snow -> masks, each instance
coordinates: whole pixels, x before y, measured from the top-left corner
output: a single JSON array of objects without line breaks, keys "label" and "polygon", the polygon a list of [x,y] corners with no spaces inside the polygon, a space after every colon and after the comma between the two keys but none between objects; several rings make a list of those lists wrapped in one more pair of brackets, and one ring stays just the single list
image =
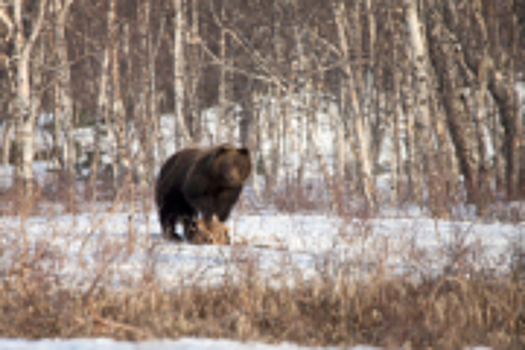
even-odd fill
[{"label": "snow", "polygon": [[[52,164],[46,162],[34,161],[33,164],[33,169],[35,178],[39,183],[44,184],[46,180],[50,178],[49,173],[52,169]],[[0,189],[7,189],[12,186],[13,182],[14,174],[15,170],[13,165],[0,165]]]},{"label": "snow", "polygon": [[[58,339],[44,339],[35,341],[20,339],[0,339],[0,349],[5,350],[116,350],[147,350],[151,349],[160,350],[253,350],[302,350],[313,349],[334,350],[340,348],[332,347],[303,347],[288,343],[276,344],[265,344],[254,342],[248,342],[244,343],[222,339],[205,339],[183,338],[176,340],[159,340],[136,342],[115,341],[111,339],[102,338],[86,339],[79,338],[66,340]],[[350,350],[381,350],[381,348],[364,345],[356,345],[358,346],[344,348]],[[490,350],[493,348],[483,347],[469,347],[464,350]]]},{"label": "snow", "polygon": [[[221,339],[206,339],[184,338],[177,340],[159,340],[136,342],[115,341],[110,339],[100,338],[92,339],[72,339],[68,340],[54,339],[45,339],[36,341],[20,339],[0,339],[0,349],[5,350],[115,350],[147,350],[151,349],[160,350],[262,350],[301,350],[314,349],[335,350],[340,348],[332,347],[327,347],[323,348],[317,347],[303,347],[288,343],[276,344],[265,344],[254,342],[248,342],[244,343]],[[344,348],[350,350],[380,350],[380,348],[363,345],[356,345],[358,346]],[[482,347],[469,347],[464,350],[489,350],[492,348]]]},{"label": "snow", "polygon": [[[23,227],[27,235],[30,248],[35,249],[44,242],[49,242],[51,248],[66,255],[68,263],[48,266],[49,271],[68,277],[74,287],[84,288],[98,271],[96,262],[104,259],[101,246],[109,242],[124,248],[130,236],[134,238],[134,251],[129,257],[123,254],[110,266],[104,283],[125,286],[140,280],[145,272],[145,259],[153,259],[158,279],[167,288],[182,287],[188,283],[220,283],[244,257],[257,259],[263,276],[272,276],[273,283],[282,283],[284,279],[275,279],[276,273],[285,276],[301,271],[304,279],[315,279],[326,273],[337,273],[338,264],[350,264],[355,267],[356,275],[361,277],[381,264],[397,274],[418,269],[426,272],[441,271],[448,266],[454,268],[453,246],[458,242],[483,251],[483,260],[478,262],[480,266],[504,270],[509,266],[511,257],[509,243],[524,235],[525,223],[514,224],[432,220],[423,216],[395,216],[364,220],[354,218],[348,219],[327,215],[284,215],[270,212],[255,214],[234,212],[228,224],[232,232],[233,246],[198,246],[165,242],[161,237],[156,214],[151,212],[148,218],[140,213],[132,217],[133,236],[129,232],[129,214],[124,212],[109,214],[102,212],[92,214],[35,216],[27,218]],[[291,344],[269,345],[253,343],[238,343],[225,340],[197,339],[164,340],[136,343],[118,342],[105,339],[41,340],[36,342],[20,339],[8,340],[0,340],[0,349],[102,349],[235,349],[301,349]],[[15,247],[21,233],[21,222],[19,217],[1,217],[0,242],[3,247]],[[19,251],[17,247],[4,253],[0,262],[0,272]],[[334,271],[320,270],[316,260],[329,255]],[[87,268],[82,268],[77,257],[81,256]],[[352,349],[373,349],[369,347],[355,347]],[[413,258],[407,251],[415,252]]]},{"label": "snow", "polygon": [[0,165],[0,188],[8,188],[12,186],[13,180],[14,167],[9,165]]},{"label": "snow", "polygon": [[[122,253],[111,267],[111,280],[105,281],[118,285],[128,285],[140,280],[145,272],[146,259],[153,259],[158,278],[168,288],[184,281],[194,283],[220,283],[238,260],[247,257],[258,260],[262,276],[291,275],[297,270],[302,273],[304,278],[316,278],[327,271],[319,271],[315,261],[328,257],[336,266],[351,265],[361,277],[381,266],[400,273],[414,270],[429,273],[460,267],[455,265],[453,248],[459,241],[463,246],[478,250],[483,260],[473,262],[481,267],[504,270],[510,265],[512,257],[509,244],[525,232],[525,224],[516,225],[497,223],[451,222],[418,217],[387,218],[363,220],[354,218],[346,220],[330,215],[234,214],[229,223],[233,246],[198,246],[165,242],[161,236],[156,213],[151,212],[149,218],[137,213],[131,220],[133,232],[129,231],[130,218],[127,213],[38,216],[28,218],[24,225],[30,247],[36,248],[48,241],[51,249],[66,256],[68,261],[65,266],[57,267],[55,272],[71,278],[72,284],[82,288],[82,281],[90,281],[97,272],[96,268],[82,268],[82,264],[93,267],[104,258],[101,253],[106,245],[124,248],[131,236],[134,252],[130,255]],[[0,229],[0,239],[5,246],[15,246],[20,236],[20,219],[15,217],[4,217]],[[16,248],[4,253],[3,260],[7,261],[17,253]],[[0,261],[0,271],[7,266]]]},{"label": "snow", "polygon": [[[69,340],[51,339],[47,339],[36,341],[31,341],[20,339],[8,339],[0,340],[0,349],[7,350],[28,350],[30,349],[39,350],[139,350],[153,349],[160,350],[206,350],[210,349],[217,350],[246,350],[250,349],[259,350],[277,350],[322,349],[316,348],[300,347],[292,344],[286,343],[275,345],[270,345],[252,342],[244,343],[226,340],[208,339],[201,339],[183,338],[175,341],[171,340],[161,340],[137,342],[125,342],[99,338],[97,339],[75,339]],[[348,349],[355,350],[372,350],[377,348],[366,346],[356,346]],[[324,349],[338,349],[336,348],[321,348]]]},{"label": "snow", "polygon": [[[130,214],[125,205],[113,213],[100,206],[97,212],[72,215],[44,214],[28,217],[22,223],[19,217],[0,217],[0,246],[8,247],[0,257],[0,276],[20,251],[20,237],[26,232],[29,251],[35,251],[47,241],[50,250],[66,258],[60,263],[51,263],[45,269],[53,274],[59,274],[71,283],[72,288],[86,288],[94,279],[102,263],[109,258],[104,252],[107,246],[120,249],[114,262],[110,264],[101,282],[125,288],[138,282],[154,268],[158,282],[167,289],[180,288],[190,284],[207,284],[220,283],[241,273],[243,262],[255,259],[259,275],[277,286],[281,283],[294,283],[293,277],[299,272],[304,280],[314,280],[328,274],[337,274],[349,270],[353,278],[364,278],[381,267],[395,273],[415,272],[438,273],[444,270],[461,273],[461,264],[456,261],[454,247],[459,245],[483,254],[473,254],[469,262],[478,267],[506,271],[512,260],[512,243],[525,235],[525,223],[509,224],[498,222],[433,220],[414,209],[402,212],[386,211],[380,217],[371,219],[347,218],[323,214],[294,214],[286,215],[270,211],[244,212],[235,211],[228,222],[232,235],[233,246],[199,246],[166,242],[161,236],[156,212]],[[38,340],[0,339],[0,349],[81,349],[190,349],[304,349],[292,344],[267,345],[260,343],[241,343],[225,340],[184,338],[177,340],[158,340],[142,342],[118,342],[108,339]],[[133,252],[129,255],[125,253],[129,239],[133,242]],[[329,259],[328,267],[318,263],[323,259]],[[366,346],[358,346],[351,349],[374,349]]]}]

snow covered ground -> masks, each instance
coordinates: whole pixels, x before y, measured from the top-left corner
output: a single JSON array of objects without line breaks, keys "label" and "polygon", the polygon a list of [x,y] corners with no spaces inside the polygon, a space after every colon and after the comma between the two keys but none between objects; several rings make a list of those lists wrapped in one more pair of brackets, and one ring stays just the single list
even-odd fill
[{"label": "snow covered ground", "polygon": [[[101,208],[99,213],[71,215],[44,214],[29,217],[23,221],[18,217],[0,217],[0,245],[5,250],[0,256],[0,276],[5,276],[5,271],[22,251],[21,237],[26,237],[30,253],[46,246],[54,258],[46,268],[51,274],[59,274],[71,282],[72,287],[83,289],[90,285],[105,261],[109,261],[102,282],[125,288],[134,285],[153,272],[162,286],[169,289],[197,283],[209,284],[218,283],[241,273],[243,265],[255,260],[259,275],[275,283],[292,283],[298,272],[304,280],[320,278],[325,275],[351,271],[353,278],[365,278],[381,269],[400,274],[437,273],[444,271],[462,273],[462,263],[468,258],[468,266],[505,271],[509,266],[513,257],[511,243],[525,240],[525,223],[507,224],[497,222],[455,221],[432,220],[419,213],[390,213],[378,218],[365,220],[317,214],[301,214],[287,215],[271,212],[244,213],[234,212],[228,224],[231,229],[233,246],[199,246],[166,242],[162,239],[156,213],[130,215],[124,210],[109,213]],[[87,349],[233,349],[302,349],[292,344],[268,345],[253,343],[238,343],[225,340],[186,339],[174,341],[162,340],[138,343],[118,342],[106,339],[44,340],[35,342],[26,340],[0,340],[0,349],[40,349],[44,350]],[[366,346],[351,349],[374,349]]]},{"label": "snow covered ground", "polygon": [[[332,347],[319,348],[305,347],[301,347],[293,344],[285,343],[274,345],[251,342],[244,343],[220,339],[205,339],[183,338],[175,341],[171,340],[161,340],[137,342],[130,342],[116,341],[109,339],[99,338],[97,339],[73,339],[69,340],[53,339],[47,339],[35,341],[20,339],[0,339],[0,349],[5,350],[115,350],[148,350],[152,349],[159,350],[303,350],[312,349],[335,350],[340,348]],[[365,345],[358,345],[345,350],[380,350],[381,348],[373,347]],[[469,347],[464,350],[489,350],[492,348],[480,347]]]},{"label": "snow covered ground", "polygon": [[[277,345],[270,345],[250,342],[243,343],[225,340],[184,338],[176,341],[168,340],[164,340],[137,342],[120,342],[107,339],[87,339],[59,340],[49,339],[37,341],[32,341],[17,339],[9,340],[5,339],[0,341],[0,349],[5,350],[27,350],[31,349],[38,350],[90,350],[94,349],[99,350],[149,350],[151,349],[160,350],[246,350],[250,349],[257,350],[277,350],[322,349],[320,348],[313,348],[301,347],[291,344],[285,343]],[[351,350],[372,350],[378,348],[366,346],[356,346],[348,349]],[[324,349],[338,349],[336,348],[321,348]]]},{"label": "snow covered ground", "polygon": [[[156,214],[151,213],[148,221],[143,214],[131,218],[127,213],[94,214],[29,217],[22,226],[18,217],[3,217],[0,229],[0,242],[5,247],[17,247],[6,251],[0,264],[0,269],[7,267],[7,262],[20,252],[19,240],[24,230],[27,234],[28,247],[36,250],[47,242],[50,250],[66,257],[67,263],[53,267],[55,273],[71,277],[71,283],[80,287],[97,273],[97,263],[109,257],[108,250],[117,255],[110,267],[112,283],[125,285],[140,280],[146,272],[146,261],[154,261],[154,267],[160,282],[168,288],[187,282],[219,283],[232,266],[237,267],[243,259],[257,259],[263,276],[288,275],[300,271],[307,280],[327,272],[320,271],[317,262],[328,258],[334,266],[352,266],[362,278],[369,271],[375,271],[379,266],[401,273],[411,271],[432,272],[461,268],[455,248],[460,247],[473,252],[470,262],[486,268],[505,270],[509,265],[512,256],[509,244],[525,236],[525,224],[516,225],[495,223],[455,222],[418,218],[349,219],[320,215],[282,215],[278,214],[236,215],[229,221],[234,246],[199,246],[166,242],[161,237]],[[126,254],[131,239],[132,255]]]}]

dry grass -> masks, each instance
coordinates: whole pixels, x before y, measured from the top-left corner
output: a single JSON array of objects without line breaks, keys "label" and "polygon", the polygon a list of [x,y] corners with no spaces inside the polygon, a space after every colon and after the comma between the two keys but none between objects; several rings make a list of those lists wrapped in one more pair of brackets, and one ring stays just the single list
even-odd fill
[{"label": "dry grass", "polygon": [[142,281],[129,288],[116,288],[102,282],[105,269],[100,269],[90,286],[81,291],[72,287],[50,268],[51,262],[64,263],[64,257],[43,243],[22,261],[13,263],[0,288],[0,336],[26,338],[61,337],[110,337],[118,339],[135,340],[153,338],[204,337],[273,342],[287,341],[307,345],[350,345],[361,343],[388,346],[410,346],[417,348],[450,349],[476,344],[490,345],[497,349],[510,348],[525,340],[525,323],[523,306],[525,291],[515,274],[504,275],[487,272],[470,275],[440,273],[436,275],[383,275],[379,270],[366,278],[355,278],[347,265],[339,263],[334,267],[329,256],[319,257],[316,263],[320,277],[306,281],[300,272],[286,279],[293,281],[277,288],[271,280],[258,273],[258,257],[232,260],[236,267],[226,271],[241,271],[234,276],[226,274],[222,283],[211,285],[185,284],[184,288],[165,289],[154,275],[149,275]]},{"label": "dry grass", "polygon": [[[525,342],[525,290],[523,286],[525,262],[522,242],[516,242],[513,262],[506,274],[470,265],[475,263],[468,256],[479,254],[460,240],[445,248],[451,251],[451,264],[441,271],[394,273],[377,266],[368,271],[366,277],[356,271],[355,262],[337,260],[328,254],[314,257],[316,277],[307,279],[300,270],[284,269],[286,276],[268,276],[261,272],[261,256],[238,253],[242,247],[234,246],[222,282],[210,284],[187,282],[168,289],[157,274],[153,257],[145,258],[143,280],[121,288],[106,282],[107,268],[126,247],[103,247],[107,253],[93,269],[95,273],[87,286],[80,289],[72,285],[60,271],[61,266],[68,264],[68,258],[49,241],[44,240],[28,249],[23,237],[10,242],[4,241],[0,247],[0,337],[36,338],[105,337],[129,340],[156,338],[201,337],[238,339],[275,343],[284,341],[313,346],[349,346],[361,343],[391,347],[403,346],[407,349],[457,349],[467,345],[487,345],[497,349],[520,348]],[[277,287],[275,281],[280,278],[287,281]],[[476,256],[476,264],[484,259]],[[425,257],[417,257],[423,263]]]}]

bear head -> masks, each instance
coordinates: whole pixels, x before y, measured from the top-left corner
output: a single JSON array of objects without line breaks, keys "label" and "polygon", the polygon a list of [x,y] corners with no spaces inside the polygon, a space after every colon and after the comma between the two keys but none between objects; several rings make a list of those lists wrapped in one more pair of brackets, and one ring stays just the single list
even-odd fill
[{"label": "bear head", "polygon": [[213,153],[212,160],[212,172],[224,187],[233,187],[242,186],[243,183],[249,175],[251,171],[251,163],[249,150],[246,148],[238,148],[228,145],[222,145],[217,147]]}]

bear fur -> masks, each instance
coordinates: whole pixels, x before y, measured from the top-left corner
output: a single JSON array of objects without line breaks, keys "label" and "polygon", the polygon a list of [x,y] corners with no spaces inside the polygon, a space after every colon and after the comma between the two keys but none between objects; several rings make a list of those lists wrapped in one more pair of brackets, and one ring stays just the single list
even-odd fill
[{"label": "bear fur", "polygon": [[[245,148],[237,148],[228,144],[224,144],[208,148],[188,148],[178,151],[167,160],[161,168],[155,185],[155,199],[164,238],[180,240],[174,231],[176,223],[180,222],[184,227],[184,233],[198,232],[190,227],[199,224],[197,220],[199,215],[207,226],[211,228],[213,215],[217,216],[218,220],[223,223],[227,220],[232,209],[241,194],[245,181],[251,173],[252,167],[249,150]],[[192,237],[185,237],[192,242]]]}]

